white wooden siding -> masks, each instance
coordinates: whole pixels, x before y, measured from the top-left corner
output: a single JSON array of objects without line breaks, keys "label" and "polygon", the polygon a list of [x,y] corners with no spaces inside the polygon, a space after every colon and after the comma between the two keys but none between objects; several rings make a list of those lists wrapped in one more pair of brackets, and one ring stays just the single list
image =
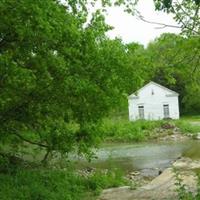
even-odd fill
[{"label": "white wooden siding", "polygon": [[148,120],[156,120],[163,119],[164,117],[164,112],[163,105],[169,104],[169,117],[173,119],[178,119],[179,117],[179,111],[178,94],[153,82],[151,82],[139,90],[137,94],[134,94],[130,95],[128,100],[129,102],[129,119],[131,120],[135,120],[139,119],[139,111],[138,106],[144,106],[144,118]]}]

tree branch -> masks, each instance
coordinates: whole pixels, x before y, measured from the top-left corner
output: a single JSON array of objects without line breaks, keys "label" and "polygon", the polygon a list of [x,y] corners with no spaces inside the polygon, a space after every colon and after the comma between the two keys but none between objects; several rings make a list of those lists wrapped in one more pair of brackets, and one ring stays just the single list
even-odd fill
[{"label": "tree branch", "polygon": [[31,144],[39,146],[45,148],[49,148],[49,146],[44,144],[32,141],[29,140],[25,138],[19,134],[17,133],[13,133],[22,140]]},{"label": "tree branch", "polygon": [[45,164],[47,163],[47,158],[48,158],[51,151],[50,149],[47,149],[47,151],[45,155],[44,154],[44,158],[40,161]]},{"label": "tree branch", "polygon": [[155,27],[158,29],[169,27],[174,28],[180,28],[181,30],[181,26],[173,25],[162,23],[157,22],[153,21],[146,20],[144,17],[145,16],[142,16],[141,14],[137,16],[140,20],[144,21],[144,22],[156,25],[159,25],[161,27]]},{"label": "tree branch", "polygon": [[195,12],[193,17],[194,21],[193,20],[192,31],[195,27],[196,22],[195,18],[198,17],[199,10],[200,8],[200,4],[198,4],[198,5]]},{"label": "tree branch", "polygon": [[[179,21],[181,23],[182,23],[183,26],[180,28],[185,29],[186,29],[196,34],[200,34],[198,32],[194,30],[194,27],[190,27],[189,22],[189,21],[184,22],[184,21],[180,16],[178,12],[177,13],[174,7],[172,7],[173,12]],[[185,15],[186,16],[191,20],[193,20],[193,16],[192,18],[191,15],[185,11],[180,2],[177,0],[176,3],[181,10]],[[199,6],[198,4],[195,14],[194,15],[195,18],[196,14],[198,14]],[[194,23],[193,25],[195,25]],[[195,21],[194,22],[195,24]]]}]

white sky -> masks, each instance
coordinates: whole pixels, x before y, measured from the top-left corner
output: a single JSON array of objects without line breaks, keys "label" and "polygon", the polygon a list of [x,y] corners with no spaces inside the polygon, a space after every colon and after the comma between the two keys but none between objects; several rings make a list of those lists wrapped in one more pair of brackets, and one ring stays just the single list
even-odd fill
[{"label": "white sky", "polygon": [[[165,32],[178,33],[179,33],[180,30],[176,28],[170,28],[156,29],[157,25],[150,24],[142,21],[138,19],[130,14],[124,12],[122,8],[116,7],[112,7],[108,9],[108,13],[106,16],[106,22],[110,25],[114,27],[114,29],[108,32],[107,35],[111,38],[119,37],[126,43],[134,42],[138,42],[146,46],[148,43],[160,35]],[[154,7],[153,0],[140,0],[139,4],[138,4],[137,8],[144,17],[146,19],[150,21],[152,21],[173,25],[177,25],[175,21],[173,20],[172,15],[167,14],[162,12],[155,11]]]}]

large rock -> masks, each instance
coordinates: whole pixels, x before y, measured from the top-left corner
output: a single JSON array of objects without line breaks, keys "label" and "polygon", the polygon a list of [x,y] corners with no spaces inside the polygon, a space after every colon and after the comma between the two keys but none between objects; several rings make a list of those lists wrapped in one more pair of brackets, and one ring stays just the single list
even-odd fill
[{"label": "large rock", "polygon": [[[129,187],[112,188],[107,190],[104,190],[102,194],[99,199],[100,200],[149,200],[153,199],[160,200],[171,199],[176,200],[177,198],[176,188],[175,184],[176,180],[174,176],[175,174],[173,170],[173,168],[168,168],[160,175],[154,179],[148,184],[141,187],[135,190],[131,190],[131,188]],[[179,171],[182,181],[183,179],[183,184],[185,184],[187,190],[192,192],[193,193],[197,192],[196,191],[197,185],[197,179],[196,175],[193,171],[193,169],[198,168],[200,168],[200,160],[192,161],[191,159],[187,158],[183,158],[178,160],[173,164],[173,167],[176,167],[180,172]]]},{"label": "large rock", "polygon": [[173,163],[173,167],[181,169],[190,170],[196,169],[200,168],[200,160],[193,160],[189,158],[182,158],[178,160]]}]

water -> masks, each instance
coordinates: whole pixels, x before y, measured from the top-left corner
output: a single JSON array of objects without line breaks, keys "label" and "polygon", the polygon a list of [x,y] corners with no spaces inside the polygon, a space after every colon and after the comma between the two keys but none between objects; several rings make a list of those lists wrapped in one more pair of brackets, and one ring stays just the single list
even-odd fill
[{"label": "water", "polygon": [[90,163],[89,163],[81,159],[81,167],[86,167],[86,166],[104,169],[114,168],[113,167],[122,169],[122,170],[127,172],[137,170],[147,176],[152,175],[157,175],[158,171],[163,170],[168,167],[178,158],[182,156],[189,157],[193,159],[200,159],[200,141],[194,140],[189,141],[179,142],[157,142],[133,144],[118,143],[112,144],[106,144],[96,151],[96,156],[97,154],[98,159],[94,160]]}]

